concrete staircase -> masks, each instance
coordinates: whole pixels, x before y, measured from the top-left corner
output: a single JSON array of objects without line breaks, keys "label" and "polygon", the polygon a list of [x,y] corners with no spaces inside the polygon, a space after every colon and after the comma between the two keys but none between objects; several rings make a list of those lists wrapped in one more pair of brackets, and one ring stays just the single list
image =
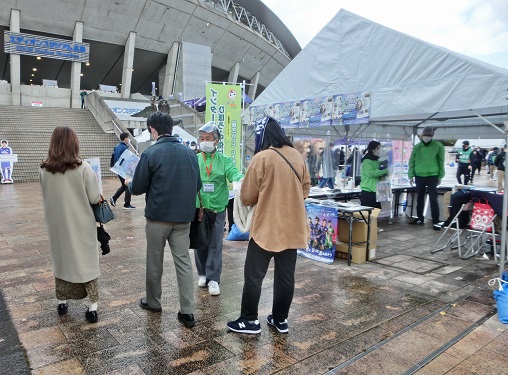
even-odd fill
[{"label": "concrete staircase", "polygon": [[13,173],[13,181],[22,182],[39,181],[39,165],[47,156],[51,134],[54,128],[58,126],[67,126],[72,128],[76,131],[80,144],[80,157],[84,159],[94,157],[99,157],[101,162],[101,170],[102,178],[109,178],[117,176],[109,170],[109,164],[112,151],[119,141],[116,135],[105,133],[92,114],[87,109],[49,108],[41,108],[14,106],[0,106],[0,138],[7,140],[14,153],[18,155],[18,162],[14,164]]}]

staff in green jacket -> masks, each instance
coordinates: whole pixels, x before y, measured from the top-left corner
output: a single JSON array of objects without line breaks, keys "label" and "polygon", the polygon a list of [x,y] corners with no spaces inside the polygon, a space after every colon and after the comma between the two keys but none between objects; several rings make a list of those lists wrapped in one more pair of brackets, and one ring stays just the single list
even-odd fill
[{"label": "staff in green jacket", "polygon": [[362,160],[360,174],[361,172],[361,181],[360,185],[361,189],[361,194],[360,199],[362,205],[381,209],[381,205],[376,198],[376,187],[381,177],[382,177],[388,174],[388,170],[385,165],[380,165],[379,159],[381,147],[380,142],[373,140],[368,144],[366,153]]},{"label": "staff in green jacket", "polygon": [[[233,182],[240,181],[244,176],[236,167],[232,158],[225,156],[216,150],[217,145],[220,139],[220,132],[215,122],[211,121],[198,129],[200,151],[197,155],[201,178],[203,183],[201,193],[204,208],[215,212],[216,216],[212,231],[209,235],[209,243],[207,249],[195,249],[195,261],[198,274],[198,286],[207,287],[210,295],[220,295],[219,285],[222,268],[222,252],[226,209],[229,199],[228,181]],[[199,208],[199,200],[196,204]]]},{"label": "staff in green jacket", "polygon": [[444,165],[444,157],[445,153],[443,144],[433,140],[434,131],[432,127],[428,126],[423,129],[422,136],[422,142],[418,143],[413,149],[410,157],[408,173],[409,179],[411,185],[416,184],[417,200],[417,218],[409,223],[415,225],[424,225],[424,212],[426,189],[428,192],[434,230],[440,230],[439,219],[439,209],[437,188],[445,174]]}]

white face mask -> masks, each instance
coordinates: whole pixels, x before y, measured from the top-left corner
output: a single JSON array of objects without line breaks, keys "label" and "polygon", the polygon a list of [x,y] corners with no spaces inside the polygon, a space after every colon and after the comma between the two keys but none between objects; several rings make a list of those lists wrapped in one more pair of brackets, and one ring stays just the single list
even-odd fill
[{"label": "white face mask", "polygon": [[429,143],[432,139],[432,137],[430,136],[422,136],[422,141],[426,143]]},{"label": "white face mask", "polygon": [[379,158],[380,154],[380,150],[373,150],[372,152],[374,156],[378,156]]},{"label": "white face mask", "polygon": [[192,149],[193,150],[197,149],[196,148],[196,146],[193,145],[189,147]]},{"label": "white face mask", "polygon": [[213,152],[215,150],[215,146],[214,143],[216,142],[200,142],[200,147],[201,151],[209,153]]}]

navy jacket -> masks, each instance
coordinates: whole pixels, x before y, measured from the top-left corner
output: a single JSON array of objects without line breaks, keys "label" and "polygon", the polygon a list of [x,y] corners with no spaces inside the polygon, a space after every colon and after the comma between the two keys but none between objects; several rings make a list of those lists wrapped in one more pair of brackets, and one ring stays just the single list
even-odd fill
[{"label": "navy jacket", "polygon": [[127,149],[128,149],[128,145],[121,141],[114,149],[114,162],[116,163],[119,159],[124,151]]},{"label": "navy jacket", "polygon": [[144,151],[137,166],[133,179],[130,185],[131,190],[134,195],[146,194],[145,217],[150,220],[164,222],[190,222],[194,220],[196,209],[195,205],[197,192],[201,189],[201,182],[196,154],[189,148],[183,145],[174,136],[160,136],[156,143]]}]

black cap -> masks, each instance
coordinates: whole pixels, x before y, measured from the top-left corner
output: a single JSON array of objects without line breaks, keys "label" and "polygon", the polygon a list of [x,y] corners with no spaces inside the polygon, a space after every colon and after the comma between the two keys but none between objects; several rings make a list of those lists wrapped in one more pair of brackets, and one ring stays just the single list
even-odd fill
[{"label": "black cap", "polygon": [[469,146],[470,144],[468,140],[466,140],[461,143],[464,145],[465,145]]}]

